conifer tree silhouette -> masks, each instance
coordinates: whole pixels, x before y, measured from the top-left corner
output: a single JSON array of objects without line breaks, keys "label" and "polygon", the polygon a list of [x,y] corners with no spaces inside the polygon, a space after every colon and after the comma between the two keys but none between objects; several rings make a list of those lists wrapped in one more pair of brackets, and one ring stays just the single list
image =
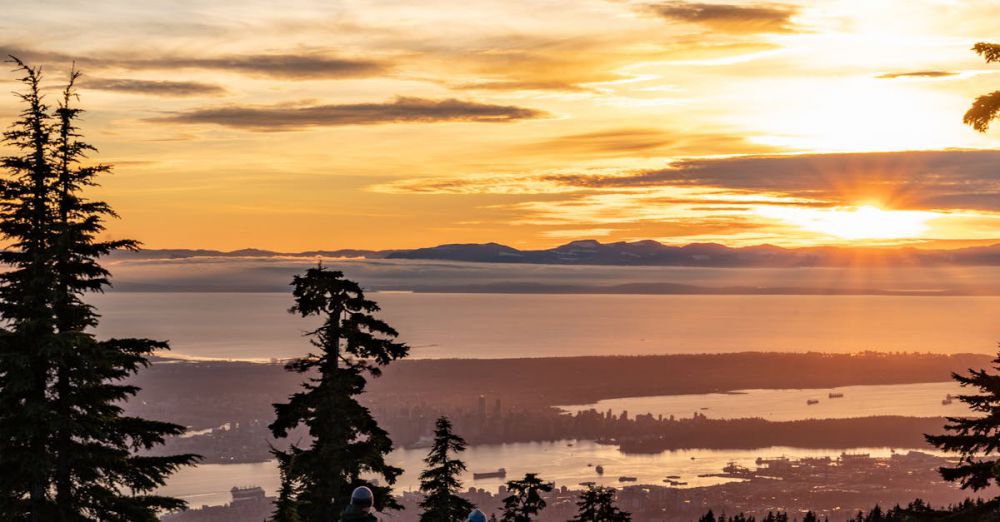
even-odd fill
[{"label": "conifer tree silhouette", "polygon": [[957,398],[980,416],[960,417],[948,417],[944,430],[951,433],[936,435],[924,435],[928,442],[945,452],[957,454],[960,460],[954,467],[942,467],[939,472],[945,480],[959,483],[962,488],[977,491],[987,488],[993,483],[1000,484],[1000,459],[990,457],[1000,451],[1000,421],[995,414],[1000,408],[1000,373],[1000,353],[993,361],[993,373],[986,369],[970,370],[968,375],[953,374],[953,378],[964,387],[978,389],[979,393],[961,394]]},{"label": "conifer tree silhouette", "polygon": [[523,479],[508,481],[507,485],[509,496],[503,499],[503,510],[500,520],[504,522],[532,522],[540,511],[546,507],[547,503],[542,497],[542,493],[552,492],[553,484],[544,482],[534,473],[527,473]]},{"label": "conifer tree silhouette", "polygon": [[168,349],[165,343],[144,339],[97,340],[89,331],[98,325],[97,311],[81,299],[86,293],[101,292],[110,285],[109,272],[100,265],[100,258],[117,249],[136,249],[139,244],[132,240],[98,241],[105,220],[116,216],[106,203],[85,198],[82,191],[97,184],[96,176],[111,170],[105,165],[81,166],[86,154],[96,149],[82,141],[76,123],[82,111],[72,105],[79,73],[73,70],[55,113],[43,102],[40,71],[12,57],[26,90],[18,96],[27,107],[4,136],[9,147],[21,153],[2,159],[7,172],[0,201],[0,232],[12,245],[0,254],[0,261],[10,269],[0,276],[0,314],[6,327],[0,334],[0,465],[0,519],[60,521],[156,521],[158,512],[185,507],[185,502],[153,493],[174,470],[197,461],[197,455],[147,456],[136,454],[162,444],[167,436],[183,433],[183,426],[124,415],[122,404],[140,390],[122,382],[147,364],[152,351]]},{"label": "conifer tree silhouette", "polygon": [[429,467],[422,472],[420,490],[425,494],[425,498],[420,504],[422,511],[420,518],[421,522],[464,522],[469,513],[474,509],[471,503],[457,494],[461,489],[460,474],[466,470],[466,465],[458,457],[460,453],[465,451],[467,445],[464,439],[452,432],[452,423],[445,417],[440,417],[436,422],[434,443],[428,455],[424,460]]},{"label": "conifer tree silhouette", "polygon": [[[965,124],[972,126],[975,130],[985,133],[989,128],[992,121],[1000,115],[1000,91],[995,91],[991,93],[979,96],[965,114],[963,120]],[[974,45],[973,50],[982,57],[988,63],[1000,62],[1000,44],[980,42]]]},{"label": "conifer tree silhouette", "polygon": [[[385,458],[393,449],[392,441],[374,419],[369,409],[356,400],[366,386],[366,376],[378,377],[382,367],[408,354],[408,346],[395,341],[398,333],[387,324],[371,315],[380,309],[376,303],[367,299],[358,284],[344,278],[342,273],[318,266],[295,278],[292,284],[295,303],[289,312],[305,317],[318,316],[323,324],[308,334],[319,353],[311,353],[286,365],[288,370],[308,375],[303,390],[292,395],[287,403],[274,404],[277,419],[269,426],[275,438],[286,438],[292,430],[301,425],[307,428],[312,440],[309,447],[303,448],[294,445],[278,454],[288,461],[286,480],[294,481],[299,489],[294,499],[300,518],[313,522],[334,521],[348,504],[353,489],[365,485],[373,490],[376,509],[400,509],[399,505],[391,496],[391,487],[403,470],[386,463]],[[371,477],[376,477],[386,485],[375,484]]]},{"label": "conifer tree silhouette", "polygon": [[576,517],[572,518],[569,522],[631,522],[631,514],[618,509],[614,502],[615,489],[601,486],[589,485],[586,490],[582,491],[578,503],[579,510]]}]

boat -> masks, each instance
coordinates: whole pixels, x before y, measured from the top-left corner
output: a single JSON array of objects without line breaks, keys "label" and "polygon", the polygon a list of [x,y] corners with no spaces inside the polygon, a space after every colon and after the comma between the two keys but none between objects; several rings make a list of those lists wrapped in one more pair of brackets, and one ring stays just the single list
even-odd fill
[{"label": "boat", "polygon": [[620,476],[618,480],[620,481],[618,482],[635,482],[638,480],[637,477],[627,476]]},{"label": "boat", "polygon": [[485,472],[473,473],[473,479],[475,480],[493,478],[498,478],[502,479],[506,477],[506,472],[505,468],[501,468],[494,472]]},{"label": "boat", "polygon": [[820,401],[817,399],[808,399],[807,401],[807,405],[814,405],[819,403]]},{"label": "boat", "polygon": [[845,394],[841,393],[832,392],[828,394],[829,399],[843,398]]},{"label": "boat", "polygon": [[596,483],[592,481],[586,481],[584,482],[580,482],[579,484],[580,486],[589,487],[596,485]]},{"label": "boat", "polygon": [[595,471],[600,475],[601,475],[604,473],[604,469],[602,465],[598,465],[595,467]]},{"label": "boat", "polygon": [[665,478],[670,479],[677,479],[681,478],[680,476],[676,475],[670,475]]}]

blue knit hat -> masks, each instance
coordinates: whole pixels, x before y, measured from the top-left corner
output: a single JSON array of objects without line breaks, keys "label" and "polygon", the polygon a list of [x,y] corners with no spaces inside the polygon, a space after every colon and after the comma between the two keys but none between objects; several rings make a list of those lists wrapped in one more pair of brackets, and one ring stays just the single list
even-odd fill
[{"label": "blue knit hat", "polygon": [[468,522],[487,522],[487,519],[483,512],[478,509],[474,509],[468,516]]},{"label": "blue knit hat", "polygon": [[351,504],[358,507],[363,508],[372,507],[374,498],[373,493],[368,487],[362,486],[357,488],[352,492],[351,499]]}]

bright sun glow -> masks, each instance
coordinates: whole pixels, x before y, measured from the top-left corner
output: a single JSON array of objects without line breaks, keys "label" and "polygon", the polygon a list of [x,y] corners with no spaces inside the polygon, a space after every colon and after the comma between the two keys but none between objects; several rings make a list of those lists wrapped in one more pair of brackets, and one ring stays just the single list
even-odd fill
[{"label": "bright sun glow", "polygon": [[933,212],[886,210],[870,205],[860,207],[827,209],[787,208],[765,207],[757,210],[762,216],[780,219],[808,231],[816,232],[849,240],[878,239],[897,239],[918,237],[928,229],[927,221],[936,216]]}]

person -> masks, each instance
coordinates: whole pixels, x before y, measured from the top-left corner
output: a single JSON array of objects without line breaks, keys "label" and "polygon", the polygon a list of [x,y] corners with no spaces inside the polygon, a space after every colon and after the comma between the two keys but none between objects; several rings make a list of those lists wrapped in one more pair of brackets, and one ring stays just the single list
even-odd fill
[{"label": "person", "polygon": [[352,492],[350,504],[346,507],[341,516],[340,522],[378,522],[378,518],[372,514],[374,499],[373,493],[368,487],[360,486]]},{"label": "person", "polygon": [[485,515],[482,511],[478,509],[474,509],[469,515],[467,521],[470,522],[487,522],[487,519]]}]

